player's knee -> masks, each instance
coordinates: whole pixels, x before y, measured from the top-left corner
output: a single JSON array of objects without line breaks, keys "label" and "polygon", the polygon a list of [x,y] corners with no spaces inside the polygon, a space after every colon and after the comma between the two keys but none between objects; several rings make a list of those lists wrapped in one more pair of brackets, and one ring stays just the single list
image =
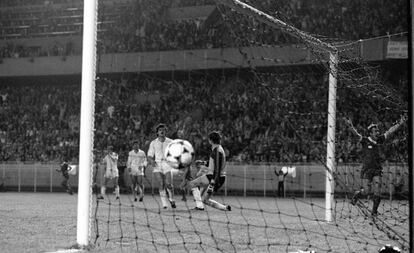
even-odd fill
[{"label": "player's knee", "polygon": [[163,189],[167,186],[162,182],[159,182],[158,185],[159,189]]},{"label": "player's knee", "polygon": [[172,190],[173,190],[173,185],[171,183],[167,183],[166,186],[167,189]]},{"label": "player's knee", "polygon": [[190,188],[191,189],[196,187],[196,184],[195,183],[190,181],[189,183],[188,181],[188,188]]},{"label": "player's knee", "polygon": [[202,199],[202,201],[205,205],[212,206],[212,202],[211,202],[209,197],[206,197]]}]

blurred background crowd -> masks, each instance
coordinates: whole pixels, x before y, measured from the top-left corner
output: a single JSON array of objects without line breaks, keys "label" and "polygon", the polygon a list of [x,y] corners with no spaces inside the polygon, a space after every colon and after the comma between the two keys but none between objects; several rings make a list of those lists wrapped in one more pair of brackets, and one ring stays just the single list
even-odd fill
[{"label": "blurred background crowd", "polygon": [[[275,74],[259,79],[236,75],[200,74],[185,78],[166,79],[143,75],[121,78],[102,78],[97,81],[94,142],[98,152],[113,144],[124,160],[133,140],[139,140],[141,149],[146,151],[151,140],[155,138],[154,126],[161,122],[168,124],[170,137],[188,139],[195,147],[198,158],[205,159],[209,152],[206,136],[213,128],[222,131],[224,138],[223,144],[230,160],[248,162],[316,162],[324,160],[326,155],[327,102],[326,96],[327,76],[320,74],[293,71],[289,73]],[[99,54],[216,48],[261,45],[279,45],[290,43],[291,39],[283,33],[244,17],[227,13],[225,8],[216,8],[214,0],[153,0],[121,1],[99,1]],[[0,91],[0,161],[60,161],[65,157],[77,157],[79,147],[80,85],[67,83],[59,85],[45,83],[13,85],[1,83]],[[405,1],[377,0],[358,1],[354,0],[292,0],[272,1],[252,0],[246,2],[303,30],[324,39],[354,40],[407,31]],[[1,1],[0,30],[0,58],[80,55],[79,38],[82,33],[82,0],[31,0],[27,1]],[[340,124],[341,117],[351,116],[361,133],[371,122],[380,122],[384,131],[400,116],[391,110],[380,111],[359,94],[345,89],[339,91],[338,109],[337,158],[339,162],[358,162],[359,147],[351,133]],[[388,160],[401,161],[402,156],[406,157],[407,133],[405,128],[385,149]],[[383,76],[403,96],[407,86],[406,71],[397,71],[398,65],[395,69],[384,67]],[[41,45],[32,46],[26,42],[49,41]],[[269,88],[263,82],[271,83]]]},{"label": "blurred background crowd", "polygon": [[[301,72],[295,72],[268,77],[267,81],[272,83],[271,87],[263,87],[258,80],[251,80],[237,76],[208,76],[194,77],[184,80],[165,80],[143,75],[128,79],[101,79],[97,81],[94,140],[97,151],[104,151],[107,145],[114,145],[121,156],[126,155],[133,140],[138,140],[142,149],[147,151],[149,142],[156,137],[154,128],[160,121],[169,125],[169,137],[187,139],[193,144],[197,152],[197,158],[206,159],[209,152],[209,146],[206,138],[209,131],[216,129],[222,132],[224,137],[223,143],[231,161],[258,162],[322,162],[326,154],[327,105],[326,97],[327,87],[327,78],[320,74]],[[2,120],[0,124],[0,160],[41,161],[61,160],[65,156],[76,157],[78,153],[79,138],[80,98],[80,85],[50,85],[44,84],[12,86],[4,85],[0,86],[0,116]],[[376,106],[359,94],[346,89],[339,89],[337,124],[337,157],[339,162],[357,162],[359,149],[355,136],[341,123],[341,117],[350,116],[361,133],[365,134],[366,127],[373,122],[381,124],[381,129],[385,131],[401,116],[390,110],[378,111]],[[407,133],[405,129],[385,147],[385,153],[390,153],[386,158],[392,161],[401,161],[402,157],[406,157]]]},{"label": "blurred background crowd", "polygon": [[[118,53],[231,47],[236,46],[250,46],[253,41],[260,44],[279,45],[288,43],[292,40],[283,32],[234,13],[230,15],[225,7],[216,8],[215,1],[211,0],[198,1],[194,0],[106,0],[99,2],[100,14],[98,15],[99,49],[101,53]],[[321,39],[330,40],[340,39],[342,41],[364,39],[407,31],[407,15],[406,1],[401,0],[394,1],[390,0],[336,0],[332,1],[312,0],[288,0],[274,1],[251,0],[245,1],[255,7]],[[60,56],[65,55],[81,54],[80,40],[77,36],[82,36],[83,12],[82,0],[32,0],[22,6],[19,1],[1,1],[0,30],[0,38],[6,40],[0,47],[0,58],[14,57]],[[49,43],[39,43],[35,46],[26,44],[25,39],[41,39],[48,38]],[[62,41],[56,37],[63,36],[69,37]]]}]

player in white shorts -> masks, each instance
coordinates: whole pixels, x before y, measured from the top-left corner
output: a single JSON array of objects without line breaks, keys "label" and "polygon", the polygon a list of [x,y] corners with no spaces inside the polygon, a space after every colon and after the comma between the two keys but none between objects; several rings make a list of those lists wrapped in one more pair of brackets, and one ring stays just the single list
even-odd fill
[{"label": "player in white shorts", "polygon": [[163,208],[166,209],[169,201],[172,208],[176,208],[176,205],[173,196],[172,168],[167,162],[165,158],[165,150],[168,145],[172,140],[166,136],[167,128],[165,124],[159,124],[156,128],[157,138],[151,141],[147,154],[148,166],[152,167],[154,176],[158,182],[159,192]]},{"label": "player in white shorts", "polygon": [[139,193],[139,201],[142,202],[143,200],[145,187],[144,189],[143,178],[145,175],[146,163],[147,163],[146,159],[146,155],[143,150],[139,149],[139,145],[138,141],[133,141],[133,148],[128,154],[127,166],[130,177],[132,182],[131,187],[135,203],[137,200],[137,193]]},{"label": "player in white shorts", "polygon": [[104,183],[101,187],[101,195],[97,198],[100,199],[104,199],[104,196],[106,192],[106,188],[109,184],[112,181],[115,187],[115,191],[116,199],[119,199],[120,190],[119,188],[118,181],[119,175],[117,163],[118,163],[118,154],[113,151],[113,147],[112,146],[108,146],[106,155],[103,159],[103,162],[105,165]]}]

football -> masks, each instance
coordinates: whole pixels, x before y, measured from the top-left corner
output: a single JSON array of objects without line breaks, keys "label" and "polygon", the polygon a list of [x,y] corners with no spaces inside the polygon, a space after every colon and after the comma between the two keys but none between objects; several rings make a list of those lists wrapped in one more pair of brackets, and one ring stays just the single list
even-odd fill
[{"label": "football", "polygon": [[184,168],[190,165],[192,162],[194,158],[194,149],[190,142],[186,140],[179,139],[175,139],[170,143],[167,146],[165,150],[165,157],[168,163],[174,168],[179,169]]},{"label": "football", "polygon": [[72,175],[76,175],[77,171],[77,165],[68,165],[68,174]]}]

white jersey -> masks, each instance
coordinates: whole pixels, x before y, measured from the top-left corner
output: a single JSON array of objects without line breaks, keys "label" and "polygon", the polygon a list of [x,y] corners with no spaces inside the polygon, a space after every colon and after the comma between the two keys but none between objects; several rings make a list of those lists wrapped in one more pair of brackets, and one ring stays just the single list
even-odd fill
[{"label": "white jersey", "polygon": [[131,169],[130,174],[133,175],[137,176],[140,175],[144,175],[144,166],[145,168],[147,162],[146,160],[146,156],[144,151],[140,149],[138,149],[138,151],[133,150],[129,152],[128,157],[127,164],[127,168],[129,168]]},{"label": "white jersey", "polygon": [[153,167],[153,172],[160,172],[165,173],[170,172],[172,168],[167,162],[165,158],[165,152],[166,148],[171,141],[172,143],[172,139],[166,137],[163,143],[157,138],[152,141],[151,141],[147,155],[149,157],[153,157],[155,161],[156,164],[154,168]]},{"label": "white jersey", "polygon": [[113,154],[108,154],[104,157],[103,161],[105,164],[105,172],[104,177],[109,178],[114,178],[119,176],[119,174],[117,165],[118,159],[118,155],[115,153],[111,153]]}]

